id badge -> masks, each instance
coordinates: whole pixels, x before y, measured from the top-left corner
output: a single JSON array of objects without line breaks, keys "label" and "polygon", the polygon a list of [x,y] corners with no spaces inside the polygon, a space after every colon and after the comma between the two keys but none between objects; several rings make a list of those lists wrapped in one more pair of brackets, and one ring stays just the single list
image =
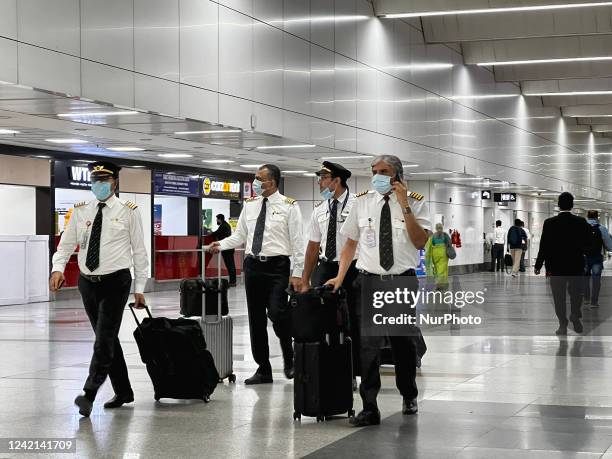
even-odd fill
[{"label": "id badge", "polygon": [[370,228],[366,230],[366,244],[368,248],[375,248],[377,244],[375,229]]},{"label": "id badge", "polygon": [[88,239],[89,233],[89,229],[92,223],[88,221],[86,224],[86,228],[83,232],[81,238],[80,244],[80,249],[83,250],[87,250]]}]

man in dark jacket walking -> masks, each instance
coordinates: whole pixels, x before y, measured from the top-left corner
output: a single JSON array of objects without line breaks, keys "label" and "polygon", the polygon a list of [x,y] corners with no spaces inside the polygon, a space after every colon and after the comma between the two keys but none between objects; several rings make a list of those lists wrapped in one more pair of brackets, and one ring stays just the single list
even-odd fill
[{"label": "man in dark jacket walking", "polygon": [[539,274],[543,265],[545,265],[547,276],[550,276],[550,283],[557,317],[559,321],[559,327],[556,332],[557,335],[566,335],[568,321],[566,313],[566,292],[569,291],[571,307],[571,311],[569,319],[573,324],[576,333],[582,333],[583,327],[581,320],[581,309],[584,269],[584,257],[591,233],[590,227],[586,220],[571,213],[573,206],[573,196],[568,192],[562,192],[558,198],[559,214],[545,220],[541,237],[539,250],[534,269],[535,275]]},{"label": "man in dark jacket walking", "polygon": [[[234,257],[235,249],[231,249],[221,252],[223,259],[229,275],[229,286],[236,286],[236,270]],[[218,229],[211,234],[216,239],[214,240],[219,241],[232,235],[232,230],[230,224],[225,220],[225,216],[221,214],[216,215]]]},{"label": "man in dark jacket walking", "polygon": [[508,251],[511,255],[513,260],[512,277],[517,277],[520,267],[520,263],[523,252],[523,245],[527,238],[525,231],[521,228],[521,219],[515,219],[514,224],[509,230],[507,236]]}]

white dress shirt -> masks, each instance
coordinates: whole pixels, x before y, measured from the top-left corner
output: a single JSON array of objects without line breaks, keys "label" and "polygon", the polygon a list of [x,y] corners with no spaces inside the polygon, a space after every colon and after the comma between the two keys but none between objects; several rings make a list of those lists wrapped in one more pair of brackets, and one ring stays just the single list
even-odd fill
[{"label": "white dress shirt", "polygon": [[[268,197],[264,232],[261,251],[258,255],[267,257],[278,256],[287,256],[292,257],[293,267],[293,277],[301,277],[304,265],[304,243],[301,212],[298,204],[293,199],[287,198],[277,191]],[[255,229],[264,198],[261,196],[245,200],[243,209],[239,218],[236,229],[231,236],[220,241],[220,251],[232,249],[245,244],[245,255],[252,255],[252,246]]]},{"label": "white dress shirt", "polygon": [[[323,257],[325,253],[327,242],[327,235],[330,218],[331,208],[334,198],[323,201],[314,208],[311,218],[309,240],[320,243],[320,251]],[[347,218],[355,202],[356,198],[355,194],[349,193],[348,188],[338,199],[337,208],[336,241],[337,254],[335,258],[328,261],[338,261],[341,252],[348,238],[340,232],[342,225]],[[358,252],[356,252],[355,259],[357,258]]]},{"label": "white dress shirt", "polygon": [[494,231],[494,240],[495,244],[500,244],[504,245],[506,241],[506,231],[500,226],[501,227],[496,227]]},{"label": "white dress shirt", "polygon": [[[384,196],[376,191],[370,191],[366,194],[358,195],[349,215],[341,229],[341,233],[353,240],[358,241],[359,255],[356,266],[360,270],[375,274],[400,274],[410,269],[416,269],[420,260],[419,253],[409,237],[404,219],[404,214],[395,194],[390,195],[389,203],[391,214],[394,263],[390,270],[386,271],[380,264],[379,253],[379,231],[381,210],[384,204]],[[431,231],[431,225],[427,208],[424,199],[419,200],[410,196],[409,192],[408,203],[418,223],[426,230]]]},{"label": "white dress shirt", "polygon": [[80,248],[78,254],[78,263],[80,271],[87,275],[105,275],[124,269],[134,268],[135,279],[134,284],[136,293],[143,293],[148,275],[148,258],[144,242],[144,236],[141,218],[135,204],[119,199],[114,195],[105,201],[102,211],[102,226],[100,242],[99,265],[93,272],[88,269],[85,264],[92,226],[98,210],[98,200],[75,205],[71,217],[52,260],[53,264],[52,271],[63,272],[67,263],[78,245]]}]

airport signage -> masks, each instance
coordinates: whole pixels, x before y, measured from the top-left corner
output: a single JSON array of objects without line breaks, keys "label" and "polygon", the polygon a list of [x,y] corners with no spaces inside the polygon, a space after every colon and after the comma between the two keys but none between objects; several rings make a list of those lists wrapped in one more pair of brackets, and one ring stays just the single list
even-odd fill
[{"label": "airport signage", "polygon": [[494,201],[499,203],[500,202],[516,202],[517,196],[516,198],[516,193],[513,193],[508,192],[504,193],[494,193]]},{"label": "airport signage", "polygon": [[194,176],[165,172],[156,172],[154,175],[154,193],[157,194],[171,195],[193,197],[200,197],[200,180],[199,176]]},{"label": "airport signage", "polygon": [[490,200],[492,196],[492,194],[491,190],[482,190],[481,193],[481,199],[484,200]]},{"label": "airport signage", "polygon": [[91,189],[91,176],[87,166],[82,163],[75,163],[57,160],[54,164],[54,183],[56,188]]},{"label": "airport signage", "polygon": [[241,184],[239,180],[228,180],[216,177],[208,176],[204,176],[202,183],[202,197],[207,198],[214,198],[234,200],[240,200],[241,196]]}]

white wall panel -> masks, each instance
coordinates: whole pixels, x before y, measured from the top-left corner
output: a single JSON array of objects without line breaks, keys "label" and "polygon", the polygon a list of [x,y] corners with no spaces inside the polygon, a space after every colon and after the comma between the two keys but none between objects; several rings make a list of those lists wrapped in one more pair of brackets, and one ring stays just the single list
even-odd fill
[{"label": "white wall panel", "polygon": [[304,114],[310,114],[310,74],[311,70],[310,55],[310,44],[307,42],[291,35],[285,34],[284,39],[284,65],[285,69],[284,76],[284,108]]},{"label": "white wall panel", "polygon": [[334,53],[330,51],[312,44],[310,53],[311,59],[311,83],[310,90],[311,112],[312,116],[325,119],[330,121],[334,120],[335,108],[334,100],[335,62]]},{"label": "white wall panel", "polygon": [[334,33],[335,23],[334,0],[310,0],[310,6],[311,22],[310,26],[311,30],[311,42],[317,44],[330,50],[334,50]]},{"label": "white wall panel", "polygon": [[2,64],[0,67],[0,80],[6,82],[17,83],[18,79],[18,70],[17,47],[17,42],[7,39],[0,38],[0,61]]},{"label": "white wall panel", "polygon": [[327,121],[316,119],[311,119],[310,124],[311,128],[311,132],[310,137],[312,142],[317,145],[327,147],[334,148],[335,144],[335,128],[334,123]]},{"label": "white wall panel", "polygon": [[134,94],[134,75],[132,72],[105,65],[92,62],[82,59],[81,64],[82,92],[82,96],[90,99],[102,101],[124,106],[131,107],[135,105]]},{"label": "white wall panel", "polygon": [[256,121],[256,131],[266,132],[274,135],[283,136],[283,110],[278,108],[256,103],[252,103],[251,109]]},{"label": "white wall panel", "polygon": [[[0,235],[36,235],[36,188],[30,187],[7,185],[0,185]],[[19,206],[14,204],[19,202]]]},{"label": "white wall panel", "polygon": [[260,0],[221,0],[218,4],[226,6],[234,10],[239,11],[245,15],[253,16],[254,7],[252,5]]},{"label": "white wall panel", "polygon": [[283,105],[283,79],[284,73],[283,50],[283,31],[262,22],[255,22],[253,26],[253,100],[281,108]]},{"label": "white wall panel", "polygon": [[18,0],[18,40],[53,50],[71,54],[75,56],[80,56],[80,33],[79,0]]},{"label": "white wall panel", "polygon": [[219,94],[219,123],[225,125],[232,126],[247,130],[251,128],[251,115],[253,112],[253,103],[250,101],[234,97]]},{"label": "white wall panel", "polygon": [[281,28],[283,23],[283,0],[258,0],[253,2],[253,17],[259,20],[275,26]]},{"label": "white wall panel", "polygon": [[356,151],[357,145],[357,128],[343,125],[339,124],[335,124],[335,148],[350,151]]},{"label": "white wall panel", "polygon": [[81,54],[83,58],[127,69],[133,70],[134,64],[134,33],[133,29],[134,21],[133,12],[134,8],[133,1],[119,0],[106,0],[102,2],[98,0],[81,0]]},{"label": "white wall panel", "polygon": [[13,39],[17,39],[17,0],[0,0],[0,10],[2,13],[0,16],[0,36]]},{"label": "white wall panel", "polygon": [[178,0],[134,0],[134,55],[136,71],[174,81],[178,81],[179,77],[179,13]]},{"label": "white wall panel", "polygon": [[252,100],[253,88],[253,19],[235,12],[226,8],[220,7],[219,14],[220,39],[219,46],[219,92],[230,94]]},{"label": "white wall panel", "polygon": [[356,13],[356,0],[335,0],[335,44],[334,48],[336,52],[353,59],[356,59],[356,26],[357,20],[355,19]]},{"label": "white wall panel", "polygon": [[283,113],[283,136],[303,142],[307,143],[310,142],[310,118],[304,115],[285,111]]},{"label": "white wall panel", "polygon": [[[311,9],[310,0],[284,0],[284,30],[293,35],[297,36],[306,40],[310,40],[311,35],[310,30],[311,20],[317,21],[317,19],[311,17]],[[331,17],[331,8],[328,13]]]},{"label": "white wall panel", "polygon": [[161,79],[153,77],[135,74],[135,105],[139,108],[173,116],[179,116],[179,84]]},{"label": "white wall panel", "polygon": [[217,124],[219,116],[219,93],[185,85],[180,85],[180,116],[182,117],[205,121]]},{"label": "white wall panel", "polygon": [[334,92],[335,98],[335,121],[339,123],[356,126],[356,81],[357,67],[355,62],[345,57],[335,54]]},{"label": "white wall panel", "polygon": [[18,52],[19,83],[25,85],[73,95],[80,95],[80,63],[78,58],[56,52],[25,44],[18,43]]},{"label": "white wall panel", "polygon": [[377,127],[378,80],[378,72],[372,68],[359,63],[357,71],[357,99],[356,104],[357,128],[372,131],[376,131]]},{"label": "white wall panel", "polygon": [[216,91],[218,87],[218,67],[219,63],[218,46],[219,42],[218,33],[219,5],[207,0],[180,0],[180,82]]}]

